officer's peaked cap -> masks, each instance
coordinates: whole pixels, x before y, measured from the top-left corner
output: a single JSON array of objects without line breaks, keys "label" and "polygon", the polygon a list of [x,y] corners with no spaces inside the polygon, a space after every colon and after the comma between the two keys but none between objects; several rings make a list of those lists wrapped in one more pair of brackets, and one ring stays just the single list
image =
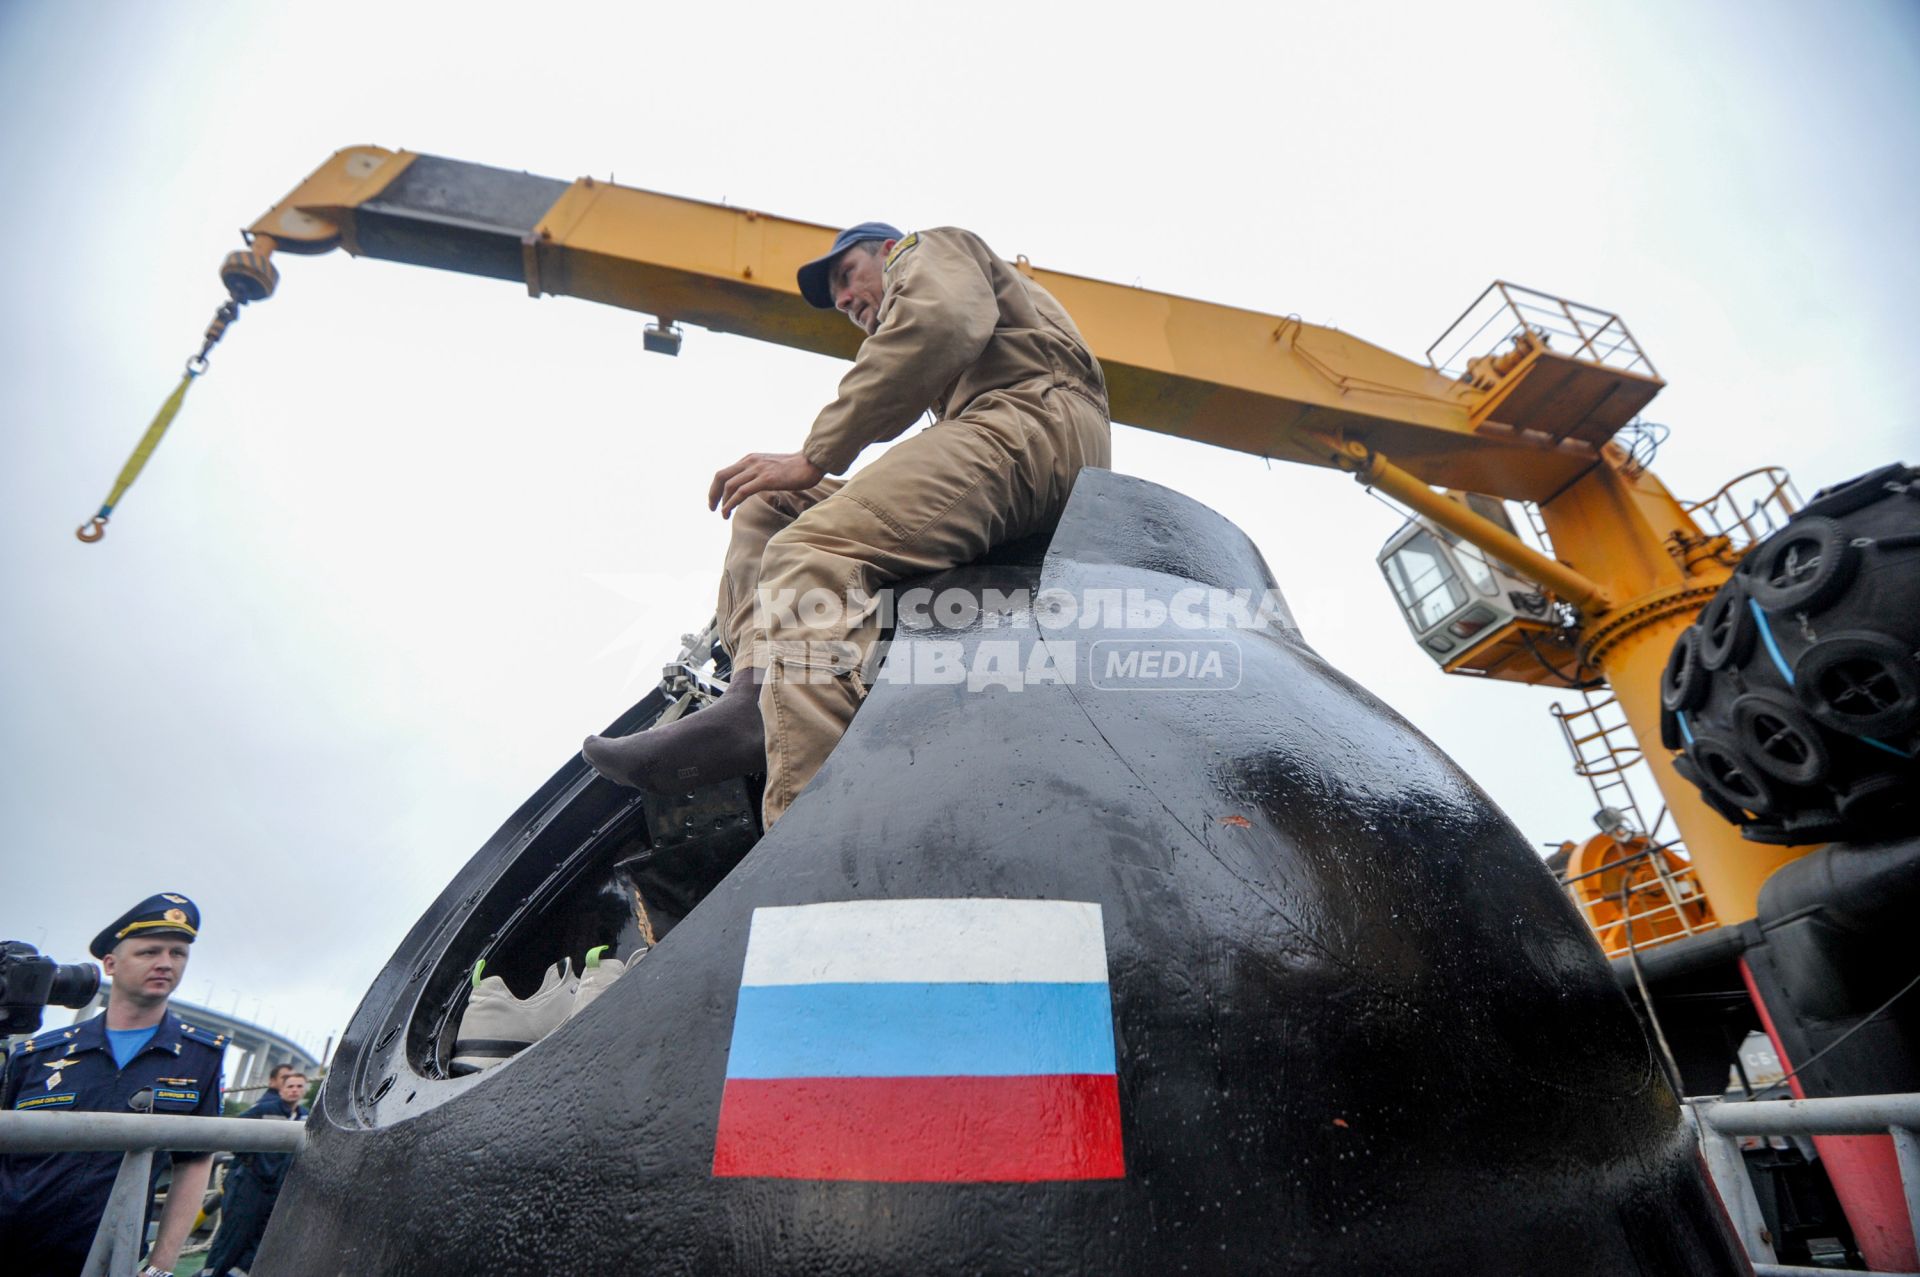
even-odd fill
[{"label": "officer's peaked cap", "polygon": [[149,897],[125,912],[96,936],[89,947],[94,958],[104,958],[123,939],[156,935],[181,935],[191,941],[197,937],[200,924],[200,911],[189,898],[177,893],[159,893]]},{"label": "officer's peaked cap", "polygon": [[805,299],[816,308],[832,309],[834,305],[829,279],[833,265],[844,251],[862,242],[904,238],[903,232],[888,223],[870,220],[848,228],[839,233],[828,253],[800,267],[797,273],[799,288]]}]

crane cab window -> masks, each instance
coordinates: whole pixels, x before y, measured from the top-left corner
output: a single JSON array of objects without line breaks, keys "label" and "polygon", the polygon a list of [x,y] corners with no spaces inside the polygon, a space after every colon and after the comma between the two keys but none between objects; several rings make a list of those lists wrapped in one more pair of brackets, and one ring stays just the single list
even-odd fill
[{"label": "crane cab window", "polygon": [[1444,550],[1429,533],[1422,530],[1390,555],[1382,565],[1400,606],[1416,632],[1424,632],[1436,626],[1467,602],[1467,592]]},{"label": "crane cab window", "polygon": [[1492,569],[1477,547],[1450,539],[1454,553],[1453,557],[1470,585],[1484,595],[1498,596],[1498,586]]}]

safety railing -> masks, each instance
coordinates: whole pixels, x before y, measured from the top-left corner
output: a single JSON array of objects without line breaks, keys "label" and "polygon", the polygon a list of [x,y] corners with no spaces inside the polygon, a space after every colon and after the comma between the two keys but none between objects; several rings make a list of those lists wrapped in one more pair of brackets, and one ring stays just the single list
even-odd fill
[{"label": "safety railing", "polygon": [[1559,878],[1609,958],[1717,927],[1682,842],[1667,831],[1672,817],[1664,805],[1650,815],[1637,796],[1642,783],[1652,781],[1643,751],[1613,691],[1603,688],[1581,691],[1578,705],[1552,704],[1551,710],[1570,754],[1576,774],[1588,782],[1596,805],[1595,826],[1619,842],[1617,853],[1609,852],[1601,865]]},{"label": "safety railing", "polygon": [[1676,843],[1656,844],[1608,860],[1594,869],[1560,877],[1561,885],[1580,912],[1609,958],[1717,928],[1719,924],[1712,914],[1690,861],[1675,861]]},{"label": "safety railing", "polygon": [[1799,1277],[1834,1273],[1833,1269],[1778,1265],[1763,1215],[1739,1150],[1739,1136],[1891,1135],[1911,1227],[1920,1235],[1920,1093],[1749,1102],[1703,1099],[1687,1100],[1685,1111],[1699,1141],[1706,1167],[1758,1277]]},{"label": "safety railing", "polygon": [[[0,1112],[0,1153],[94,1152],[117,1151],[125,1153],[81,1277],[133,1272],[140,1261],[152,1156],[160,1148],[180,1153],[225,1151],[298,1154],[306,1142],[304,1123],[130,1114]],[[1891,1134],[1910,1222],[1920,1234],[1920,1092],[1788,1101],[1730,1102],[1721,1099],[1687,1101],[1685,1108],[1710,1175],[1758,1277],[1798,1277],[1835,1271],[1774,1264],[1775,1254],[1737,1142],[1739,1136]]]},{"label": "safety railing", "polygon": [[150,1176],[155,1152],[195,1153],[220,1151],[297,1154],[306,1142],[304,1122],[120,1113],[34,1113],[0,1112],[0,1153],[119,1152],[125,1153],[80,1277],[119,1277],[138,1271],[143,1253]]},{"label": "safety railing", "polygon": [[1542,514],[1537,503],[1530,501],[1523,501],[1519,503],[1536,548],[1550,557],[1554,557],[1552,542]]},{"label": "safety railing", "polygon": [[1683,505],[1683,510],[1705,534],[1728,537],[1730,548],[1739,553],[1779,529],[1803,504],[1788,472],[1782,467],[1763,467],[1741,474],[1706,499]]},{"label": "safety railing", "polygon": [[1657,378],[1656,370],[1617,314],[1496,279],[1425,352],[1430,366],[1459,379],[1470,375],[1469,361],[1497,352],[1528,332],[1556,353],[1613,369]]}]

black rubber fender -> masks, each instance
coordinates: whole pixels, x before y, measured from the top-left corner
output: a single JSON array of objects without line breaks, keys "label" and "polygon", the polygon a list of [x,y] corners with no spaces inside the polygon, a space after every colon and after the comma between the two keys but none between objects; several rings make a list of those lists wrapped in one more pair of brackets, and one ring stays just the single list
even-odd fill
[{"label": "black rubber fender", "polygon": [[1745,693],[1732,704],[1732,716],[1737,739],[1751,762],[1771,777],[1786,784],[1800,786],[1812,785],[1826,779],[1832,758],[1815,724],[1793,698],[1772,689]]},{"label": "black rubber fender", "polygon": [[1820,490],[1799,512],[1804,516],[1837,519],[1855,512],[1893,492],[1914,496],[1912,468],[1900,463],[1894,463]]},{"label": "black rubber fender", "polygon": [[1749,583],[1745,586],[1762,608],[1778,613],[1817,612],[1839,599],[1852,581],[1860,556],[1845,530],[1832,519],[1814,516],[1798,518],[1764,544]]},{"label": "black rubber fender", "polygon": [[[1744,661],[1752,650],[1757,634],[1757,626],[1750,612],[1746,585],[1735,579],[1710,601],[1692,630],[1697,633],[1697,656],[1704,675]],[[1699,694],[1705,692],[1703,675]]]},{"label": "black rubber fender", "polygon": [[1920,724],[1920,661],[1909,648],[1876,631],[1847,631],[1825,636],[1801,654],[1794,667],[1796,697],[1814,718],[1840,732],[1857,737],[1900,738]]},{"label": "black rubber fender", "polygon": [[1837,807],[1838,814],[1842,822],[1875,825],[1883,824],[1887,816],[1897,816],[1912,809],[1913,799],[1909,783],[1895,777],[1883,774],[1865,777],[1846,788],[1839,796]]},{"label": "black rubber fender", "polygon": [[1742,556],[1732,575],[1678,639],[1661,678],[1661,743],[1676,754],[1675,769],[1751,840],[1772,843],[1879,840],[1920,833],[1920,499],[1920,470],[1896,464],[1835,486]]},{"label": "black rubber fender", "polygon": [[1730,806],[1763,818],[1773,813],[1775,806],[1774,786],[1746,751],[1733,738],[1697,731],[1686,750],[1701,784],[1715,793]]},{"label": "black rubber fender", "polygon": [[[1693,625],[1683,632],[1670,654],[1661,680],[1661,701],[1664,709],[1670,712],[1690,710],[1697,707],[1706,694],[1708,683],[1707,672],[1700,660],[1701,629]],[[1680,742],[1668,742],[1668,748],[1680,748]]]}]

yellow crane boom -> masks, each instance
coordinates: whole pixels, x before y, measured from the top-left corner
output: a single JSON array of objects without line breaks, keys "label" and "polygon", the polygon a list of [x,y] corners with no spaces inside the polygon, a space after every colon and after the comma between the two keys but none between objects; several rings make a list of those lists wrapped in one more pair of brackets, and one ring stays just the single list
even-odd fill
[{"label": "yellow crane boom", "polygon": [[[1106,369],[1116,421],[1270,458],[1347,470],[1536,582],[1579,612],[1573,631],[1537,622],[1506,622],[1445,661],[1446,670],[1541,683],[1559,675],[1540,655],[1542,643],[1611,683],[1691,853],[1700,882],[1722,924],[1753,917],[1760,882],[1806,849],[1753,846],[1674,774],[1658,741],[1658,679],[1675,638],[1729,574],[1733,557],[1724,541],[1704,534],[1664,486],[1611,440],[1664,385],[1616,315],[1497,283],[1489,293],[1498,322],[1473,329],[1473,308],[1450,333],[1460,334],[1461,367],[1406,359],[1348,334],[1301,321],[1018,264],[1068,307]],[[568,182],[403,151],[364,146],[339,151],[248,229],[249,249],[229,256],[221,274],[236,300],[257,301],[275,289],[274,254],[347,252],[520,282],[534,295],[574,296],[658,316],[650,344],[675,349],[681,323],[850,358],[859,336],[839,315],[813,309],[798,294],[795,269],[828,250],[835,228],[583,178]],[[1555,553],[1546,556],[1436,487],[1537,503]],[[1493,344],[1476,356],[1473,342],[1489,333]]]}]

